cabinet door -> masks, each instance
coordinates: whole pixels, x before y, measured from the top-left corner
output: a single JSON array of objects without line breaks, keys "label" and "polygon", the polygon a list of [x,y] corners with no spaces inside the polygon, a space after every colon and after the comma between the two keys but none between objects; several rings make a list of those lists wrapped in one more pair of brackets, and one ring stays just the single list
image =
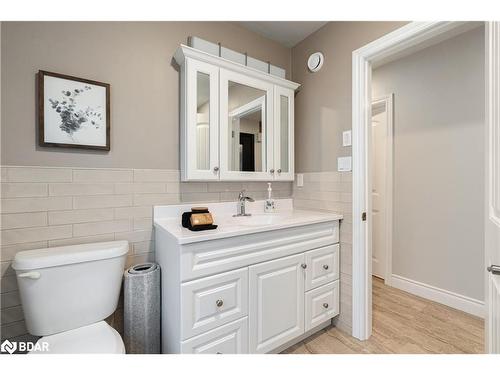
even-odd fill
[{"label": "cabinet door", "polygon": [[249,321],[250,353],[266,353],[299,336],[304,332],[304,270],[302,266],[304,259],[303,253],[263,263],[249,267]]},{"label": "cabinet door", "polygon": [[274,109],[275,107],[274,115],[275,119],[274,124],[274,162],[275,172],[274,174],[275,180],[283,180],[294,181],[294,91],[290,89],[284,88],[276,85],[274,89],[275,102]]},{"label": "cabinet door", "polygon": [[187,58],[181,68],[182,86],[181,103],[181,168],[183,180],[219,180],[219,147],[218,90],[219,68],[203,62]]},{"label": "cabinet door", "polygon": [[220,68],[220,154],[221,180],[269,180],[273,178],[272,172],[273,168],[273,85],[255,78]]}]

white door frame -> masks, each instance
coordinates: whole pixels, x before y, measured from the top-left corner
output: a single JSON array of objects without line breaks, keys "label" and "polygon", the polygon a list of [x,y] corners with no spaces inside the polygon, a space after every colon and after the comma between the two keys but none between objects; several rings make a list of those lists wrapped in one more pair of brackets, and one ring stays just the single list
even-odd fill
[{"label": "white door frame", "polygon": [[392,93],[380,97],[372,99],[371,108],[382,103],[385,107],[387,126],[386,149],[385,178],[386,182],[385,189],[385,236],[386,250],[385,259],[386,263],[385,267],[384,282],[387,285],[392,286],[392,249],[393,227],[393,174],[394,166],[393,161],[394,141],[393,137],[394,131],[394,111],[393,106],[394,98],[394,94]]},{"label": "white door frame", "polygon": [[[486,22],[485,32],[486,72],[486,138],[485,142],[486,154],[486,166],[485,223],[486,228],[485,239],[485,257],[486,267],[493,263],[500,264],[500,156],[500,35],[500,22]],[[486,272],[485,283],[485,289],[487,318],[485,322],[486,344],[487,353],[500,353],[500,330],[498,316],[500,308],[500,302],[498,296],[498,277]],[[497,316],[492,315],[496,312]]]},{"label": "white door frame", "polygon": [[352,69],[353,78],[352,97],[353,110],[352,115],[352,140],[353,176],[353,210],[352,299],[352,336],[364,341],[370,337],[372,330],[372,304],[371,265],[372,251],[371,247],[372,229],[370,221],[362,221],[362,213],[371,212],[371,171],[369,165],[371,150],[371,100],[371,80],[372,64],[384,62],[419,47],[428,46],[444,39],[444,36],[454,32],[458,34],[460,29],[467,27],[466,22],[412,22],[376,40],[353,52]]}]

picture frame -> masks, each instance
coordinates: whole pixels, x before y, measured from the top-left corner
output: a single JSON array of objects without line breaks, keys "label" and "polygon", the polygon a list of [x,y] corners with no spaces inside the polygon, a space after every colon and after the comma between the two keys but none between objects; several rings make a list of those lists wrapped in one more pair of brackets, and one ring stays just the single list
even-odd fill
[{"label": "picture frame", "polygon": [[63,74],[39,70],[38,75],[38,115],[39,145],[45,147],[55,147],[110,151],[110,84]]}]

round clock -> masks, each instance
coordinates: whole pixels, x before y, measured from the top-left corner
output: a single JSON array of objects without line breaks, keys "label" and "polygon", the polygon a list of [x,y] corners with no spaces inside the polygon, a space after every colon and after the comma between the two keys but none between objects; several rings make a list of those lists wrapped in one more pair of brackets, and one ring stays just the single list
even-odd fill
[{"label": "round clock", "polygon": [[324,62],[324,55],[320,52],[316,52],[312,54],[311,54],[307,61],[308,69],[312,72],[316,72],[320,70]]}]

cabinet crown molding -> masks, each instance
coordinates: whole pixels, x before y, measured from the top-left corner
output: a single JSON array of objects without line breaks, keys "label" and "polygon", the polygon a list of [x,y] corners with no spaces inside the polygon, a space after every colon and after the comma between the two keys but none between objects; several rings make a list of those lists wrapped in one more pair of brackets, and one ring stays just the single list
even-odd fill
[{"label": "cabinet crown molding", "polygon": [[210,54],[188,46],[181,44],[177,49],[174,55],[174,59],[180,67],[184,64],[186,58],[192,58],[201,61],[223,68],[230,70],[277,85],[291,89],[295,91],[301,86],[298,83],[278,77],[238,63]]}]

